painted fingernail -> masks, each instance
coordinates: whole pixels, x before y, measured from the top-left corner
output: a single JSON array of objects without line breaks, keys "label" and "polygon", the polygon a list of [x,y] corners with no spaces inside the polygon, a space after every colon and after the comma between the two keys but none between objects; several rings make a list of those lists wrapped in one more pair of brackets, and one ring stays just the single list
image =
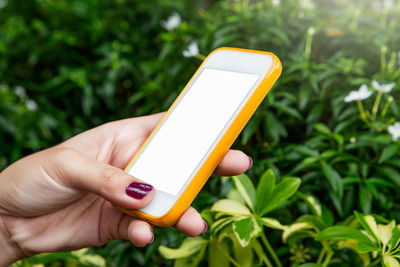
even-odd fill
[{"label": "painted fingernail", "polygon": [[204,225],[204,229],[201,234],[205,233],[207,231],[208,227],[207,223],[203,220]]},{"label": "painted fingernail", "polygon": [[253,165],[253,161],[251,157],[249,155],[248,157],[250,161],[249,168],[247,169],[251,169],[251,168]]},{"label": "painted fingernail", "polygon": [[152,244],[154,240],[154,233],[151,240],[148,244],[148,245]]},{"label": "painted fingernail", "polygon": [[149,192],[153,190],[153,186],[152,186],[148,184],[136,182],[133,182],[127,186],[125,191],[127,195],[136,199],[143,199]]}]

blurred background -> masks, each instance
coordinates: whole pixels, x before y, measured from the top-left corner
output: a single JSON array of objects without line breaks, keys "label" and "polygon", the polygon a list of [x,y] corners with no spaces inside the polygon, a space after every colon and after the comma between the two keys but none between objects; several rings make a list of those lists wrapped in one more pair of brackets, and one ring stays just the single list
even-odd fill
[{"label": "blurred background", "polygon": [[[28,0],[24,1],[0,0],[0,171],[23,156],[56,144],[76,134],[109,121],[166,111],[208,53],[221,46],[228,46],[269,51],[277,55],[283,63],[283,74],[235,143],[234,148],[243,150],[254,159],[254,167],[247,173],[255,185],[265,170],[272,169],[278,180],[286,176],[296,176],[303,179],[299,191],[317,199],[325,215],[324,222],[331,225],[353,217],[353,211],[375,214],[384,222],[400,219],[400,194],[399,127],[394,122],[399,121],[400,41],[400,2],[393,0],[348,1],[342,0],[241,0],[174,1],[96,0]],[[136,248],[126,241],[114,241],[101,248],[92,248],[74,253],[45,254],[20,262],[18,266],[41,264],[52,266],[102,265],[111,266],[173,266],[174,260],[165,260],[158,250],[159,246],[179,247],[185,237],[171,229],[155,229],[156,238],[153,244],[145,248]],[[284,266],[296,266],[309,260],[316,263],[321,246],[312,240],[302,239],[292,244],[281,242],[279,232],[265,229]],[[211,179],[194,202],[196,209],[207,210],[217,200],[231,195],[234,186],[231,179]],[[296,196],[272,214],[287,226],[311,210]],[[360,266],[364,263],[356,253],[342,251],[334,256],[342,266]],[[357,91],[365,83],[372,96],[344,100],[352,91]],[[205,255],[195,264],[210,265],[210,259]],[[393,85],[390,90],[380,89],[382,84]],[[263,265],[254,258],[249,265]]]}]

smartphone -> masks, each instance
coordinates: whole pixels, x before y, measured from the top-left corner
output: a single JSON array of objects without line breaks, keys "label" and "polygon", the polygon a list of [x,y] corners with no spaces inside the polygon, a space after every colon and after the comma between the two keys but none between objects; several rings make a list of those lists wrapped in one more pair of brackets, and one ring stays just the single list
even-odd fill
[{"label": "smartphone", "polygon": [[168,227],[175,224],[194,199],[259,105],[280,74],[282,69],[280,61],[274,54],[267,52],[225,47],[213,51],[204,61],[177,98],[159,123],[125,169],[131,175],[155,187],[155,197],[149,205],[139,210],[128,210],[118,206],[119,210],[162,227]]}]

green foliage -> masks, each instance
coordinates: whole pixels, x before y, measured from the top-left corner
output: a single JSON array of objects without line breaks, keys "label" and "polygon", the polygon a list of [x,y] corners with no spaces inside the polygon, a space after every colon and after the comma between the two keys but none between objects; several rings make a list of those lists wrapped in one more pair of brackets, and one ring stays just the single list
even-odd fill
[{"label": "green foliage", "polygon": [[[216,202],[210,209],[212,216],[207,216],[209,225],[211,225],[209,239],[209,250],[220,251],[219,255],[213,255],[214,259],[208,262],[208,266],[219,266],[219,261],[227,261],[236,266],[252,266],[253,262],[253,254],[263,255],[258,258],[259,264],[265,264],[272,267],[270,260],[263,250],[267,249],[276,266],[282,266],[282,265],[276,254],[272,249],[265,235],[264,228],[269,228],[287,231],[289,227],[282,225],[277,219],[262,216],[281,206],[296,192],[300,184],[299,178],[285,178],[277,184],[275,184],[276,179],[274,174],[271,170],[267,170],[262,176],[261,180],[256,189],[248,176],[242,175],[232,178],[239,193],[238,197],[246,203],[247,207],[238,200],[228,199],[222,199]],[[205,242],[204,238],[186,238],[179,248],[173,249],[162,246],[158,249],[164,257],[178,259],[182,257],[192,257],[193,253],[190,249],[194,247],[187,244]],[[257,211],[254,207],[263,207],[267,207]],[[258,239],[264,244],[265,248],[260,245]],[[201,253],[201,249],[197,247],[196,252]],[[215,249],[211,246],[217,246]]]},{"label": "green foliage", "polygon": [[37,266],[69,266],[73,267],[82,266],[92,266],[105,267],[106,263],[105,259],[99,255],[92,253],[87,249],[82,249],[77,251],[72,252],[54,253],[43,253],[27,259],[24,259],[11,265],[11,267]]},{"label": "green foliage", "polygon": [[[193,204],[210,224],[209,234],[197,240],[202,243],[193,254],[168,261],[159,254],[168,247],[180,248],[189,241],[172,229],[155,229],[155,242],[146,248],[134,248],[126,241],[116,241],[90,251],[104,258],[109,266],[142,266],[177,265],[192,266],[205,263],[217,266],[283,265],[288,266],[358,266],[380,264],[395,267],[399,232],[395,222],[400,220],[400,184],[399,141],[388,133],[390,125],[399,120],[399,81],[400,7],[398,1],[343,1],[301,0],[275,1],[264,0],[174,1],[147,1],[121,0],[115,1],[81,0],[31,1],[0,1],[0,143],[0,170],[23,156],[55,144],[77,133],[111,120],[143,115],[166,110],[208,53],[221,45],[271,51],[281,59],[283,66],[282,76],[247,125],[234,146],[252,156],[254,165],[247,175],[210,180]],[[345,102],[350,92],[358,89],[363,83],[372,94],[367,99]],[[176,28],[168,30],[161,25],[174,11],[181,15],[182,21]],[[182,55],[192,41],[198,44],[200,53],[188,59]],[[64,263],[64,256],[76,262],[76,256],[62,253],[53,255],[55,264]],[[390,92],[378,91],[373,79],[382,84],[395,84]],[[25,264],[41,264],[42,255],[25,260]],[[360,240],[360,233],[371,241]],[[370,215],[360,215],[354,209]]]}]

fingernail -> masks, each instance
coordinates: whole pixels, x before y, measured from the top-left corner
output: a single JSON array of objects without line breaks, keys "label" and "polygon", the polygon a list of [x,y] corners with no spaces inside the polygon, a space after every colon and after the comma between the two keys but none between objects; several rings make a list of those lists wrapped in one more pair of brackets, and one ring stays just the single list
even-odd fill
[{"label": "fingernail", "polygon": [[148,184],[136,182],[133,182],[127,186],[125,191],[127,195],[136,199],[143,199],[153,188],[154,187]]},{"label": "fingernail", "polygon": [[204,229],[201,234],[205,233],[207,231],[208,227],[207,223],[203,220],[204,225]]},{"label": "fingernail", "polygon": [[148,245],[152,244],[154,240],[154,233],[151,240],[148,244]]},{"label": "fingernail", "polygon": [[247,169],[251,169],[251,168],[253,165],[253,161],[251,157],[249,155],[248,157],[250,161],[249,168]]}]

